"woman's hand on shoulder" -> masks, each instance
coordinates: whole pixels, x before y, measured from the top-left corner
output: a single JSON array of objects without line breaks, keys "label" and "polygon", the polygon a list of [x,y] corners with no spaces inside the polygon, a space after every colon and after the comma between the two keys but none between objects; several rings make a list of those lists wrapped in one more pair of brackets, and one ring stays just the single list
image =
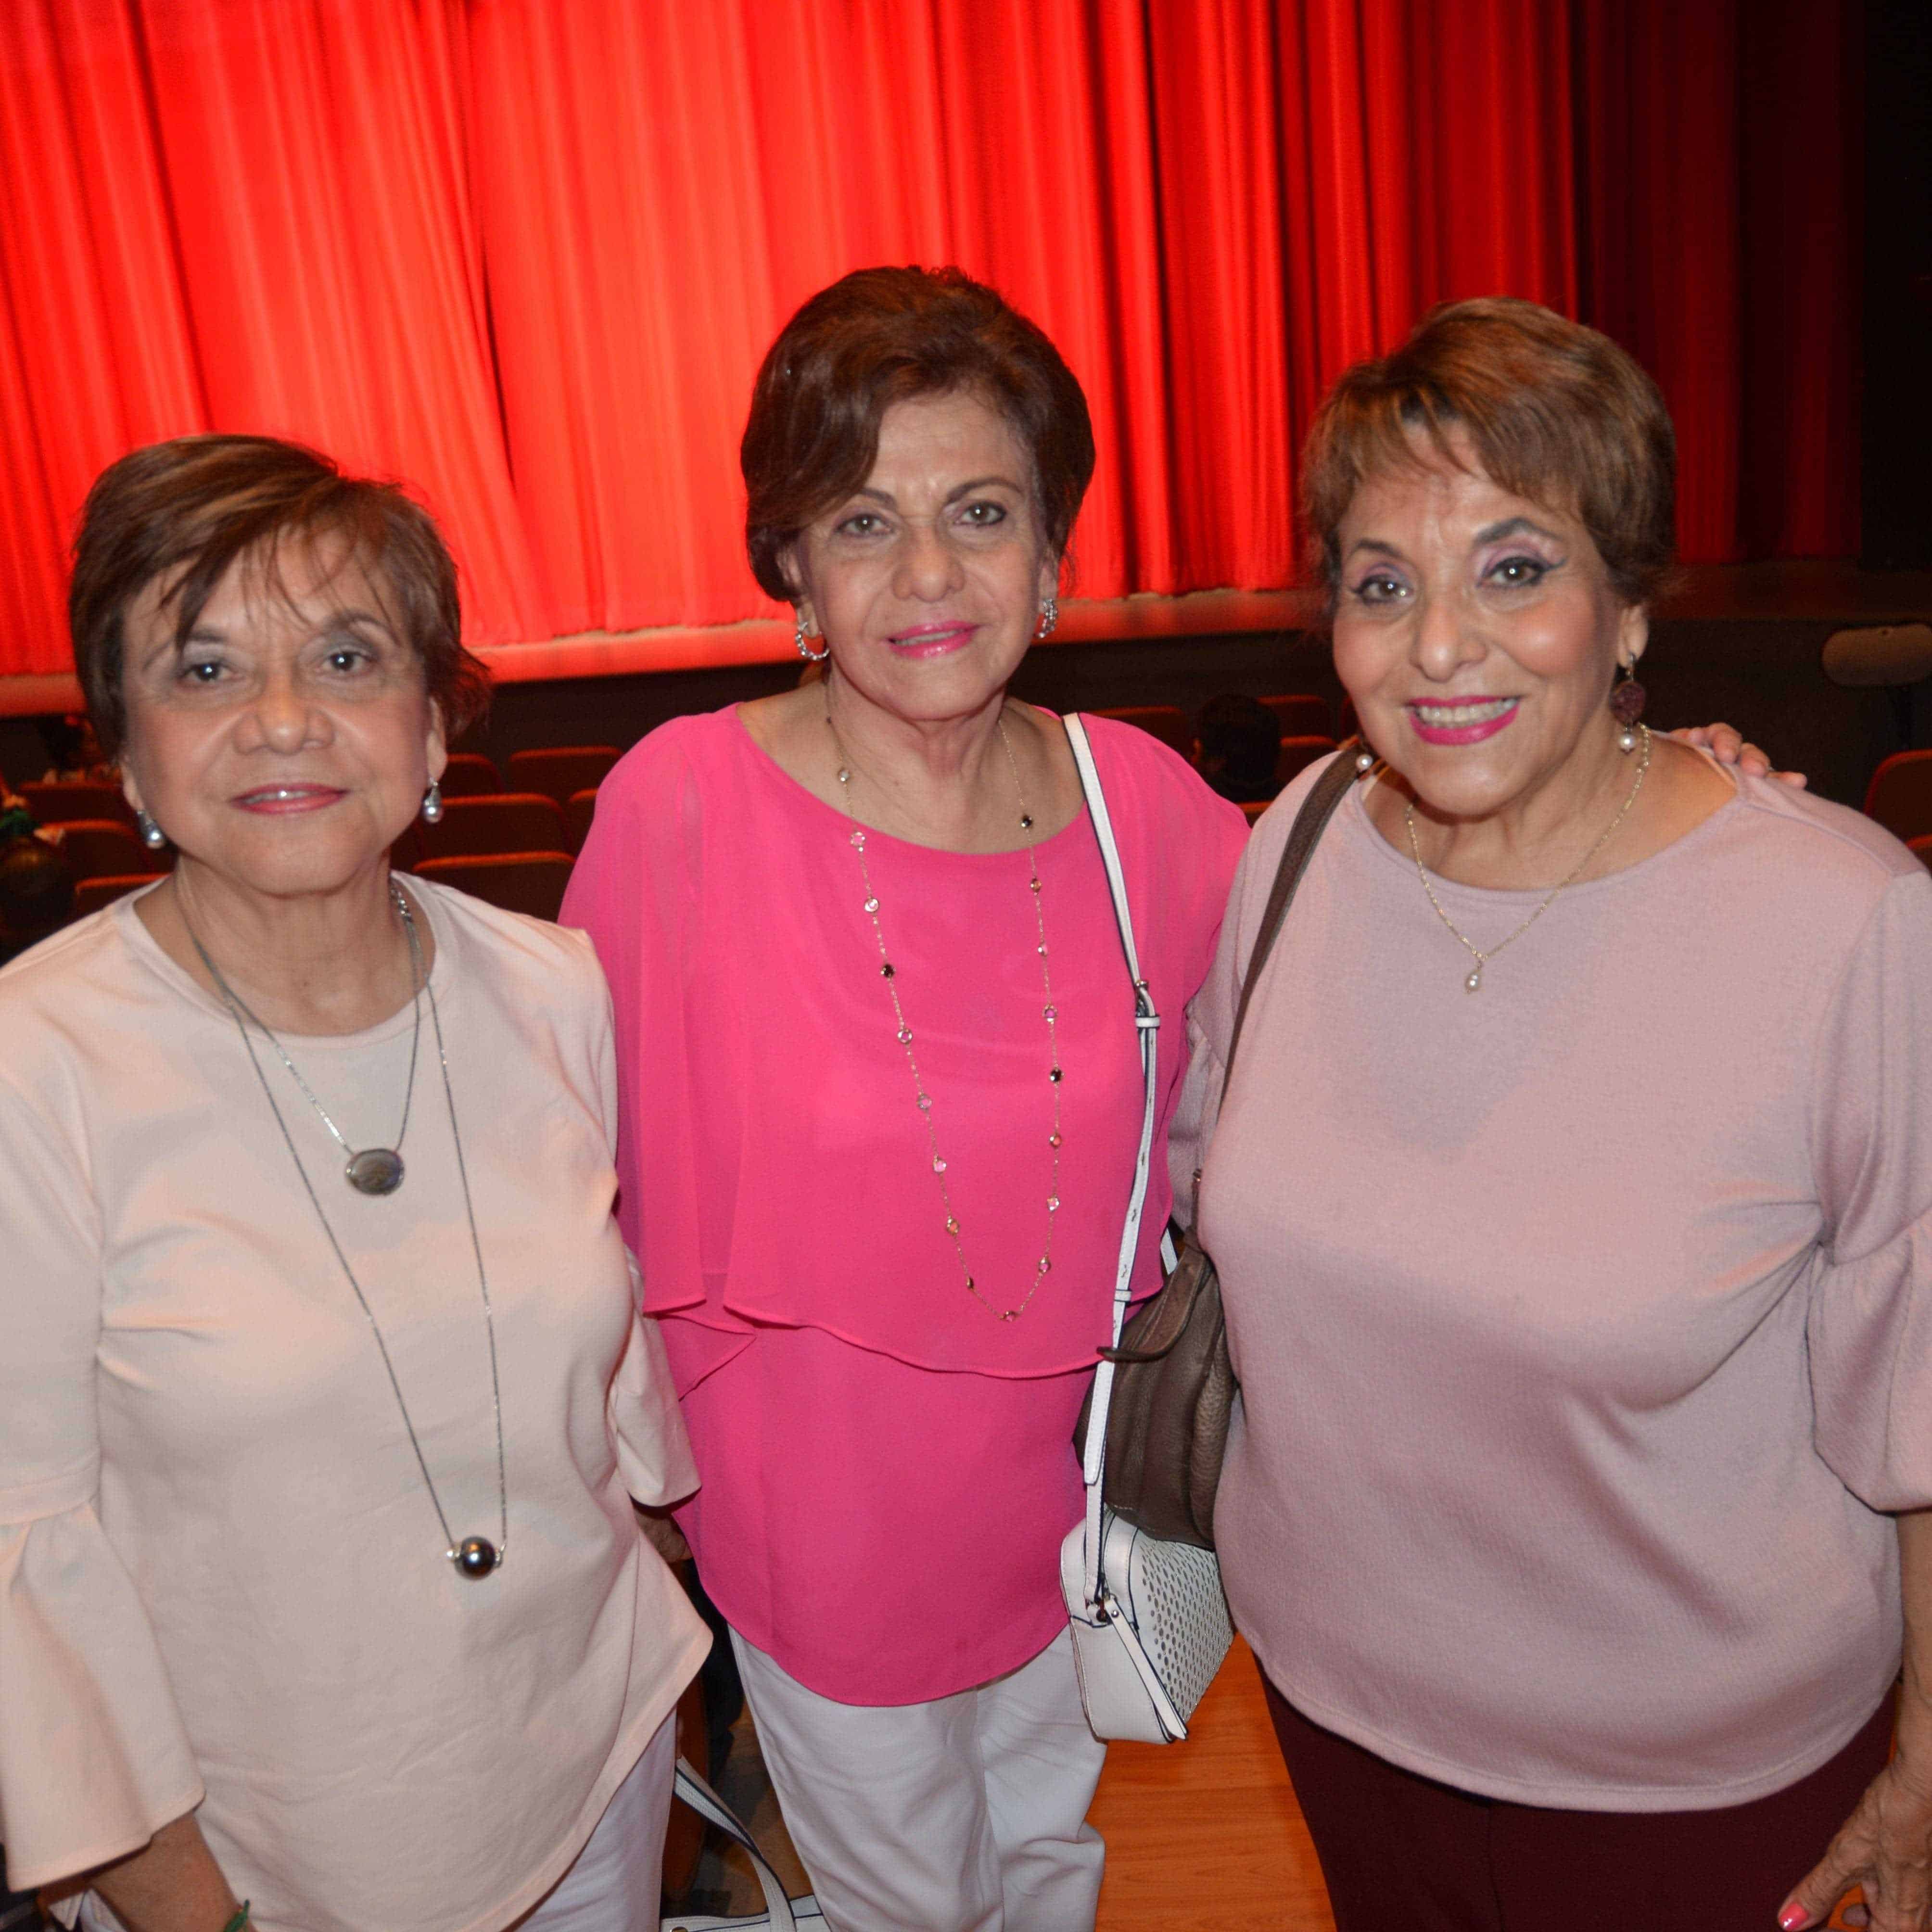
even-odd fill
[{"label": "woman's hand on shoulder", "polygon": [[1869,1928],[1870,1932],[1926,1932],[1932,1925],[1932,1769],[1898,1756],[1870,1784],[1852,1817],[1836,1835],[1823,1858],[1794,1890],[1779,1913],[1778,1924],[1786,1932],[1825,1926],[1839,1899],[1854,1885],[1862,1887],[1866,1903],[1847,1908],[1844,1924]]},{"label": "woman's hand on shoulder", "polygon": [[1774,771],[1768,755],[1760,748],[1746,742],[1736,728],[1720,722],[1701,727],[1679,728],[1666,734],[1681,742],[1709,754],[1720,764],[1736,766],[1748,776],[1769,776],[1799,790],[1808,787],[1808,776],[1802,772]]}]

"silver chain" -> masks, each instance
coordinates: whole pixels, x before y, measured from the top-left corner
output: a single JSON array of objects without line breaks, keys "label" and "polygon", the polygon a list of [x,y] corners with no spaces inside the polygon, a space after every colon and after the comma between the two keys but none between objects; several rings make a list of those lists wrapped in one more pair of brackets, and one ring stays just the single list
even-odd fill
[{"label": "silver chain", "polygon": [[178,882],[177,898],[184,926],[197,955],[232,1010],[236,1008],[268,1039],[292,1079],[349,1160],[346,1172],[360,1192],[385,1192],[400,1184],[401,1169],[400,1155],[410,1118],[420,1040],[424,976],[420,950],[413,922],[400,888],[391,884],[392,902],[404,924],[411,954],[414,1018],[410,1064],[402,1118],[397,1135],[387,1151],[395,1156],[394,1180],[388,1188],[370,1189],[356,1180],[355,1170],[359,1153],[346,1138],[286,1052],[279,1038],[227,983],[199,938]]},{"label": "silver chain", "polygon": [[[460,1552],[410,1417],[386,1341],[296,1147],[293,1138],[253,1047],[244,1014],[272,1041],[274,1037],[232,992],[200,943],[182,907],[190,939],[220,990],[294,1165],[330,1246],[371,1331],[445,1540],[446,1558],[456,1562]],[[391,891],[408,938],[419,1000],[427,994],[436,1041],[456,1160],[485,1317],[492,1387],[500,1501],[500,1535],[494,1568],[507,1559],[507,1479],[497,1353],[493,1310],[460,1137],[437,1002],[424,967],[413,914],[404,893],[392,882]]]},{"label": "silver chain", "polygon": [[[1054,1232],[1059,1210],[1062,1072],[1058,1048],[1057,1011],[1051,985],[1049,958],[1036,847],[1028,839],[1029,887],[1036,921],[1037,954],[1041,963],[1044,1019],[1048,1033],[1054,1118],[1048,1142],[1052,1151],[1046,1238],[1030,1287],[1018,1304],[1002,1310],[980,1291],[965,1258],[961,1226],[951,1199],[947,1179],[949,1163],[940,1151],[933,1118],[933,1104],[914,1050],[914,1035],[904,1016],[879,916],[880,901],[870,878],[866,830],[854,823],[849,840],[857,856],[866,894],[863,907],[871,921],[900,1043],[910,1072],[917,1108],[924,1122],[931,1164],[941,1201],[944,1223],[968,1292],[1000,1322],[1014,1322],[1024,1314],[1051,1269]],[[995,725],[1014,781],[1022,832],[1030,832],[1034,823],[1002,716]],[[854,772],[827,709],[826,720],[838,760],[837,777],[842,788],[848,787]]]},{"label": "silver chain", "polygon": [[1479,950],[1449,917],[1435,892],[1419,851],[1412,799],[1405,807],[1405,820],[1412,855],[1424,888],[1441,922],[1472,956],[1476,964],[1463,981],[1466,992],[1479,992],[1485,967],[1497,955],[1523,935],[1602,851],[1636,802],[1650,764],[1652,736],[1648,726],[1640,726],[1642,749],[1634,784],[1620,810],[1594,844],[1562,880],[1550,891],[1515,930],[1487,951]]}]

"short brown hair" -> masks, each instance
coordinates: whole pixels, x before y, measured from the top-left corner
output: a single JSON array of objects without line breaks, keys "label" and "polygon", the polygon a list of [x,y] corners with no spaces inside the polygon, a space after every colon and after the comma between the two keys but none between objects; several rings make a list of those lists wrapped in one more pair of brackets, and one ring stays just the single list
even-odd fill
[{"label": "short brown hair", "polygon": [[854,272],[811,298],[794,314],[768,352],[758,376],[740,455],[748,494],[746,542],[752,571],[762,589],[781,600],[798,594],[782,571],[781,556],[812,520],[864,484],[876,460],[880,421],[892,403],[964,389],[982,391],[1026,445],[1034,466],[1034,496],[1052,554],[1063,556],[1095,464],[1094,440],[1082,388],[1046,334],[992,289],[953,268],[880,267]]},{"label": "short brown hair", "polygon": [[118,757],[125,737],[124,627],[127,613],[143,590],[166,578],[178,646],[185,644],[208,599],[237,561],[256,556],[270,566],[282,542],[338,535],[366,568],[380,573],[393,594],[402,632],[422,663],[427,690],[451,739],[481,716],[488,704],[489,673],[463,646],[455,566],[430,515],[394,484],[346,476],[326,456],[299,445],[266,436],[210,434],[177,438],[136,450],[104,470],[87,496],[76,538],[68,614],[76,669],[96,732],[107,757]]},{"label": "short brown hair", "polygon": [[1658,386],[1630,356],[1606,337],[1528,300],[1496,296],[1443,304],[1432,310],[1394,354],[1358,364],[1343,374],[1322,406],[1309,436],[1303,474],[1304,508],[1332,607],[1340,578],[1339,527],[1358,488],[1371,476],[1416,461],[1412,433],[1420,429],[1444,456],[1455,460],[1450,432],[1462,431],[1489,478],[1513,494],[1568,510],[1585,525],[1604,560],[1615,592],[1628,605],[1648,603],[1668,578],[1674,548],[1674,430]]}]

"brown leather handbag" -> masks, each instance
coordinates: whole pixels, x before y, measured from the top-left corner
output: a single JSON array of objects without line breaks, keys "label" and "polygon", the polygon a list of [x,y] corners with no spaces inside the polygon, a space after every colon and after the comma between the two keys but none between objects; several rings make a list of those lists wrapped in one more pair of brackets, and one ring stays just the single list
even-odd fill
[{"label": "brown leather handbag", "polygon": [[[1198,1238],[1200,1173],[1194,1174],[1193,1223],[1162,1285],[1126,1324],[1118,1347],[1099,1352],[1117,1366],[1106,1425],[1103,1505],[1150,1536],[1212,1550],[1214,1506],[1238,1383],[1231,1360],[1216,1267]],[[1359,740],[1352,740],[1322,774],[1301,806],[1286,844],[1245,974],[1223,1074],[1223,1105],[1250,999],[1320,835],[1349,787],[1367,766]],[[1084,1451],[1089,1410],[1084,1404],[1075,1432],[1076,1448]]]}]

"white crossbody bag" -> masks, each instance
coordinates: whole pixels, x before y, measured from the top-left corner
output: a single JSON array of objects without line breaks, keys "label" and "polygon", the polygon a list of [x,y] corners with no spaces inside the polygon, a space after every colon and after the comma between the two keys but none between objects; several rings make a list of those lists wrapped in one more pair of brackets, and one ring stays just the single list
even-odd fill
[{"label": "white crossbody bag", "polygon": [[[1083,1703],[1096,1737],[1164,1743],[1186,1738],[1188,1722],[1232,1646],[1233,1631],[1214,1552],[1150,1536],[1102,1506],[1105,1451],[1114,1365],[1103,1358],[1096,1368],[1083,1459],[1085,1514],[1062,1542],[1060,1570]],[[1097,770],[1082,720],[1070,714],[1064,721],[1103,860],[1133,992],[1145,1095],[1139,1147],[1117,1268],[1110,1346],[1118,1348],[1127,1309],[1152,1156],[1157,1106],[1158,1014],[1140,969],[1122,867]],[[1163,1263],[1171,1270],[1175,1260],[1170,1241],[1163,1237]]]}]

